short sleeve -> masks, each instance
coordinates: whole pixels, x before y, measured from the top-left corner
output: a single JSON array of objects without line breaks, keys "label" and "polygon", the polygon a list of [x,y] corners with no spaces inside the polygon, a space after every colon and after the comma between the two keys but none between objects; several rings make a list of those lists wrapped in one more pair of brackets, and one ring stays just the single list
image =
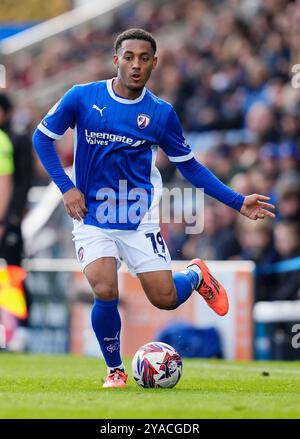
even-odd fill
[{"label": "short sleeve", "polygon": [[14,170],[14,162],[13,145],[7,134],[0,130],[0,176],[13,174]]},{"label": "short sleeve", "polygon": [[181,125],[177,115],[172,107],[166,123],[165,130],[160,142],[160,146],[167,155],[170,161],[175,163],[178,162],[183,162],[189,160],[194,157],[193,153],[189,145],[187,144],[183,134]]},{"label": "short sleeve", "polygon": [[76,124],[77,105],[78,95],[78,87],[74,86],[69,90],[68,90],[64,96],[52,107],[44,118],[40,123],[37,128],[42,132],[49,137],[53,139],[60,139],[68,128],[73,128]]}]

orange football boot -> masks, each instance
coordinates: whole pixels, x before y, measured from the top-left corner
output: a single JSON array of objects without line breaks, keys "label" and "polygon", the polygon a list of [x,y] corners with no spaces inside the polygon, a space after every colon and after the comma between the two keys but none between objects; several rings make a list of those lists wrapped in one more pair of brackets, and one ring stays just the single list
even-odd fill
[{"label": "orange football boot", "polygon": [[117,388],[126,387],[126,383],[128,378],[128,376],[124,371],[117,369],[112,372],[108,374],[103,385],[103,388]]},{"label": "orange football boot", "polygon": [[229,304],[227,294],[225,289],[212,275],[206,264],[200,259],[193,259],[189,265],[188,268],[192,265],[197,265],[200,269],[202,273],[202,280],[197,290],[201,296],[205,299],[209,307],[211,307],[218,315],[223,316],[227,314],[229,308]]}]

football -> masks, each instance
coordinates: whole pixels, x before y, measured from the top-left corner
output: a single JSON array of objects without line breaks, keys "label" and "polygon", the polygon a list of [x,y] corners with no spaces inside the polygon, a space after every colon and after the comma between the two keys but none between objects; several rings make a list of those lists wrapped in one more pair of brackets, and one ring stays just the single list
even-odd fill
[{"label": "football", "polygon": [[182,359],[176,350],[171,346],[165,343],[159,342],[150,342],[139,348],[135,354],[132,361],[132,370],[134,379],[138,385],[144,388],[173,388],[178,382],[182,374]]}]

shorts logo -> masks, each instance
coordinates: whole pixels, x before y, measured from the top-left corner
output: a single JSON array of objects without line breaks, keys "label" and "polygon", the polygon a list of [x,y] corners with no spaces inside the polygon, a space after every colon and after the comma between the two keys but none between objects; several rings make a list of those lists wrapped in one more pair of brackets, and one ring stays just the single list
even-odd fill
[{"label": "shorts logo", "polygon": [[78,251],[78,258],[80,262],[82,262],[84,258],[84,248],[82,247],[80,247]]},{"label": "shorts logo", "polygon": [[149,125],[150,121],[150,116],[149,116],[145,114],[140,113],[137,117],[137,124],[140,129],[144,129],[145,128]]},{"label": "shorts logo", "polygon": [[158,255],[159,257],[164,258],[167,263],[167,261],[166,256],[159,254]]}]

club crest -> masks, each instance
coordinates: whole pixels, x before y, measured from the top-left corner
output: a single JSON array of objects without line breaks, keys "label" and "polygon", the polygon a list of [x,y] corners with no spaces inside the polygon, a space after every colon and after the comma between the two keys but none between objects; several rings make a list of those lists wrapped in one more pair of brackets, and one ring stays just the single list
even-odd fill
[{"label": "club crest", "polygon": [[139,113],[137,117],[137,123],[139,128],[142,129],[146,128],[149,125],[150,121],[150,116],[146,115],[147,114],[143,114]]},{"label": "club crest", "polygon": [[82,247],[80,247],[78,251],[78,258],[80,262],[82,262],[84,258],[84,248]]}]

